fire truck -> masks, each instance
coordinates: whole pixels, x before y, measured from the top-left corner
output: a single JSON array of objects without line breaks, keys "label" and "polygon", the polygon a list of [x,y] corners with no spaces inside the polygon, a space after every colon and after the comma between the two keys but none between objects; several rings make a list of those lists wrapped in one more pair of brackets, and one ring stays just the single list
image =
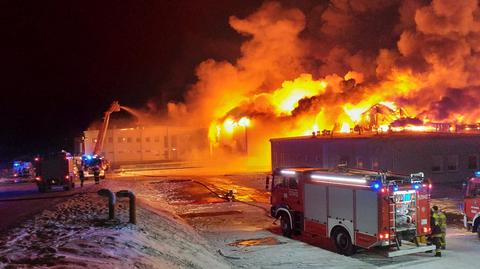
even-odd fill
[{"label": "fire truck", "polygon": [[56,153],[43,156],[39,156],[35,157],[34,161],[35,171],[35,178],[38,188],[39,192],[45,192],[52,189],[53,186],[61,186],[65,190],[69,190],[74,188],[74,180],[76,176],[75,166],[74,165],[72,156],[68,153],[64,151]]},{"label": "fire truck", "polygon": [[463,207],[464,223],[465,227],[473,232],[477,232],[480,239],[480,171],[475,172],[475,177],[471,178],[467,181]]},{"label": "fire truck", "polygon": [[31,177],[34,173],[34,169],[32,163],[27,161],[14,161],[13,164],[13,176],[15,177],[19,177],[26,178]]},{"label": "fire truck", "polygon": [[430,192],[432,185],[425,181],[423,173],[413,174],[409,176],[368,170],[350,169],[343,167],[330,170],[317,168],[278,168],[273,171],[271,187],[271,216],[280,220],[280,225],[284,236],[290,237],[294,234],[309,234],[313,236],[319,236],[331,239],[335,245],[338,252],[345,255],[353,255],[357,248],[369,249],[373,247],[388,247],[387,257],[391,257],[433,250],[434,246],[424,244],[417,239],[422,239],[431,232],[430,223]]}]

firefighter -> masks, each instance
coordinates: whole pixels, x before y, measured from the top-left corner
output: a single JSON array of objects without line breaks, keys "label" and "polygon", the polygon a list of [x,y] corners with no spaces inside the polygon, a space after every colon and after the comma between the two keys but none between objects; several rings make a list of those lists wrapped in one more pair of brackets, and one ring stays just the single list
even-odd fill
[{"label": "firefighter", "polygon": [[442,234],[440,224],[440,218],[438,212],[438,208],[437,206],[433,206],[431,210],[431,226],[432,230],[431,235],[431,241],[435,246],[436,247],[435,252],[435,256],[437,257],[441,257],[441,240]]},{"label": "firefighter", "polygon": [[438,225],[440,226],[441,232],[440,242],[441,244],[441,249],[444,250],[446,249],[446,234],[447,222],[445,213],[439,210],[437,206],[433,206],[434,211],[436,211],[438,215],[439,221]]},{"label": "firefighter", "polygon": [[98,166],[94,166],[93,168],[93,172],[94,176],[95,184],[99,184],[100,178],[100,168]]},{"label": "firefighter", "polygon": [[82,170],[79,171],[79,175],[81,186],[82,188],[84,183],[85,178],[84,171]]}]

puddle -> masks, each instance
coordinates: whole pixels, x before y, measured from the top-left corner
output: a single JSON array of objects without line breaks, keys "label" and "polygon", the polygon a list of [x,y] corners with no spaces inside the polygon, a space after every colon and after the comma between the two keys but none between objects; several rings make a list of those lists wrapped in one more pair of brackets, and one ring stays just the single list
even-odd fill
[{"label": "puddle", "polygon": [[238,240],[235,242],[228,244],[230,246],[238,246],[236,247],[245,246],[250,246],[269,245],[276,245],[283,244],[282,242],[278,241],[279,240],[273,237],[264,237],[266,238],[248,239],[242,240]]},{"label": "puddle", "polygon": [[212,212],[207,212],[189,213],[179,215],[180,217],[185,218],[204,217],[216,216],[229,215],[240,214],[244,213],[242,211],[234,210],[235,211],[230,211]]}]

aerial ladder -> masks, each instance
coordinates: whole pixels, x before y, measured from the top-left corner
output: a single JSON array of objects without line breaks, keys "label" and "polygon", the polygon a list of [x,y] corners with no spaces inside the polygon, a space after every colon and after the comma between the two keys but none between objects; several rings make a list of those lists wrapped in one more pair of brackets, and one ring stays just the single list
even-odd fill
[{"label": "aerial ladder", "polygon": [[111,105],[109,109],[105,112],[104,117],[104,119],[101,127],[99,130],[97,137],[96,143],[93,151],[93,155],[100,155],[103,149],[103,146],[110,118],[110,115],[114,112],[119,112],[121,108],[118,102],[119,101],[114,101]]},{"label": "aerial ladder", "polygon": [[92,154],[86,154],[82,156],[81,167],[79,172],[81,180],[83,178],[94,176],[96,174],[100,177],[105,177],[105,172],[108,168],[108,161],[104,159],[104,156],[102,156],[102,152],[105,138],[109,123],[111,114],[114,112],[119,112],[121,108],[118,101],[114,101],[109,108],[104,114],[103,122],[98,132],[97,138],[95,144]]}]

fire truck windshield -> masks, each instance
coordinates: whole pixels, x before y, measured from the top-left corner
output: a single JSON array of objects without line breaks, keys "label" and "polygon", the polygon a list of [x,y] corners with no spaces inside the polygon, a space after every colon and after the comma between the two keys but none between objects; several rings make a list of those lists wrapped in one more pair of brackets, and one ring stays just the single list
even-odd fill
[{"label": "fire truck windshield", "polygon": [[467,196],[470,197],[480,197],[480,183],[472,182],[471,182],[468,187],[467,192]]}]

